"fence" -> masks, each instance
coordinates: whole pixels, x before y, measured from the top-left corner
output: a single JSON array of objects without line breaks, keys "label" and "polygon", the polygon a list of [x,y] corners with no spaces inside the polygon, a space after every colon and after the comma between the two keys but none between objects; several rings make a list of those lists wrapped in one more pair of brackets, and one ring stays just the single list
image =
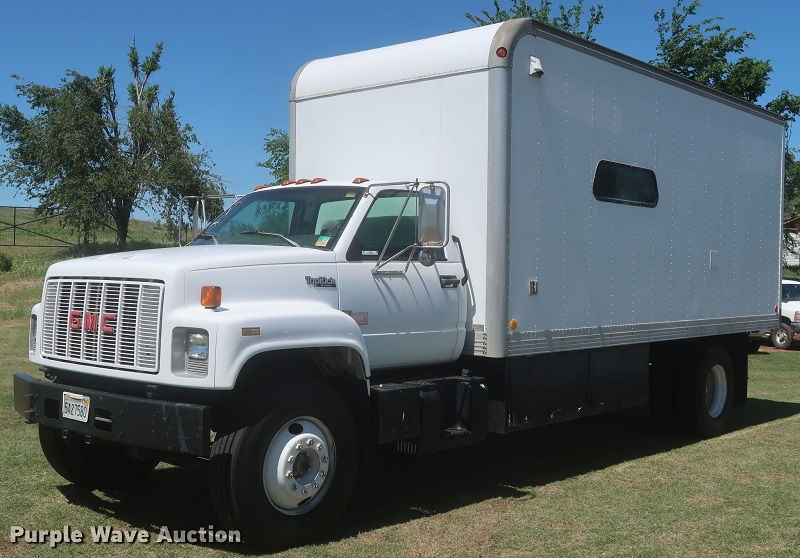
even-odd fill
[{"label": "fence", "polygon": [[77,243],[66,239],[66,233],[59,215],[42,216],[36,214],[35,208],[29,207],[7,206],[0,206],[0,246],[37,247],[64,247],[73,246]]},{"label": "fence", "polygon": [[[60,214],[47,216],[38,215],[34,207],[0,206],[0,246],[14,247],[65,248],[81,245],[81,239],[78,234],[65,227]],[[167,236],[166,231],[157,226],[154,222],[136,219],[130,220],[127,238],[129,242],[151,246],[168,246],[175,242]],[[99,229],[90,241],[105,244],[113,243],[116,238],[116,230],[107,223],[100,223]]]}]

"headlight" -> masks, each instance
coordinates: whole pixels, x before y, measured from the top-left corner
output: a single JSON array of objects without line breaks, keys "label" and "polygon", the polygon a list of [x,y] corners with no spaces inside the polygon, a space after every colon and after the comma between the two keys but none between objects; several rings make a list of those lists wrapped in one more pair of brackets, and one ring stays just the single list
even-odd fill
[{"label": "headlight", "polygon": [[208,359],[209,349],[209,337],[207,332],[188,332],[186,338],[186,351],[189,359],[194,360],[206,361]]},{"label": "headlight", "polygon": [[37,322],[37,316],[33,313],[30,318],[29,343],[29,352],[35,352],[36,348]]}]

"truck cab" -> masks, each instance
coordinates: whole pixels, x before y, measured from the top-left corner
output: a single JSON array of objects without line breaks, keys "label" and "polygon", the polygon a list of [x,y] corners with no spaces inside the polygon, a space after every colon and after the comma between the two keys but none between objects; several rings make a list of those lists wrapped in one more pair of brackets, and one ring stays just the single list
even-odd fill
[{"label": "truck cab", "polygon": [[[458,241],[449,231],[449,185],[438,181],[373,182],[362,178],[337,182],[318,178],[256,189],[238,200],[185,247],[103,255],[56,263],[46,272],[42,302],[32,309],[29,356],[45,372],[48,382],[20,373],[15,378],[15,406],[28,422],[39,423],[41,447],[53,467],[68,480],[87,487],[128,484],[148,474],[161,458],[178,455],[210,458],[211,477],[232,475],[232,438],[258,455],[236,479],[247,487],[212,482],[212,496],[220,514],[230,513],[233,495],[260,494],[251,504],[239,506],[252,512],[254,519],[222,515],[228,525],[265,524],[263,501],[271,504],[266,514],[281,521],[313,516],[317,505],[342,507],[345,498],[325,496],[338,466],[336,493],[349,494],[360,457],[371,442],[414,436],[420,419],[404,419],[409,399],[440,389],[429,382],[416,382],[397,391],[382,382],[404,378],[404,370],[418,366],[450,366],[463,352],[468,301],[466,271]],[[486,386],[476,387],[474,379],[438,378],[449,400],[443,405],[435,401],[437,431],[455,426],[459,439],[482,439],[486,427],[471,431],[455,407],[456,393],[485,401]],[[384,420],[375,434],[369,420],[376,414]],[[380,384],[372,386],[373,371],[385,371]],[[387,393],[370,404],[370,394]],[[339,514],[326,511],[327,522]]]}]

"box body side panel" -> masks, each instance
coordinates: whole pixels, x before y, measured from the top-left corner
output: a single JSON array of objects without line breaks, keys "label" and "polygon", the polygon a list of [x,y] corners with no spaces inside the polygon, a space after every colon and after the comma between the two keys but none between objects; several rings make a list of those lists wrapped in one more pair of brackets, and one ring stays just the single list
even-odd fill
[{"label": "box body side panel", "polygon": [[[521,324],[508,337],[508,355],[545,352],[744,331],[768,327],[774,322],[775,289],[763,287],[779,282],[782,126],[769,120],[546,39],[524,36],[515,50],[512,72],[508,316]],[[654,170],[660,198],[653,208],[598,201],[591,190],[598,161],[607,160]],[[540,78],[529,76],[529,56],[539,57],[546,73]],[[530,295],[529,281],[536,279],[539,292]]]}]

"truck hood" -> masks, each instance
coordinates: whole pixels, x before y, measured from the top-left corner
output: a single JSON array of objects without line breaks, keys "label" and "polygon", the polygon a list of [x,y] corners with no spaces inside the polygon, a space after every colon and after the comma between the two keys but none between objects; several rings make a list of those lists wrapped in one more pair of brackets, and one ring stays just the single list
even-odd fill
[{"label": "truck hood", "polygon": [[48,270],[47,277],[100,277],[156,279],[166,280],[186,272],[227,268],[258,266],[278,264],[314,264],[335,262],[334,252],[319,249],[287,246],[233,245],[201,245],[175,248],[155,249],[125,252],[80,258],[55,263]]}]

